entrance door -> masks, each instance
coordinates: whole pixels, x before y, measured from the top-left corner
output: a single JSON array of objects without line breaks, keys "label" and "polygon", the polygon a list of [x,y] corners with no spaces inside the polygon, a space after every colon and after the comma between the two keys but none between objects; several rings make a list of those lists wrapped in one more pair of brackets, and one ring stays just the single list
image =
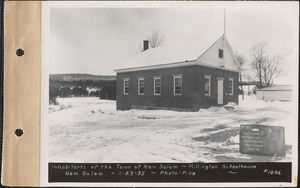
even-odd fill
[{"label": "entrance door", "polygon": [[223,79],[218,79],[218,85],[217,83],[218,91],[217,104],[223,104]]}]

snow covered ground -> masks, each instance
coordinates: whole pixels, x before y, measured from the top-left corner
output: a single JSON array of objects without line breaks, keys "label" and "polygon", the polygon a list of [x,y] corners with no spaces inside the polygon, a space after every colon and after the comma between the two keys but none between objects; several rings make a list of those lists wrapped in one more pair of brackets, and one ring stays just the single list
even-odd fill
[{"label": "snow covered ground", "polygon": [[[227,110],[223,107],[212,107],[208,109],[202,109],[197,112],[181,112],[162,110],[140,110],[116,111],[116,101],[111,101],[101,100],[98,98],[58,98],[59,105],[49,107],[49,139],[49,161],[54,162],[91,162],[95,163],[99,162],[131,162],[135,163],[142,162],[246,162],[291,161],[291,144],[293,140],[291,134],[295,128],[292,122],[293,113],[291,109],[292,102],[272,102],[256,101],[254,97],[246,97],[246,100],[240,100],[240,105],[231,110]],[[241,154],[239,151],[239,128],[241,124],[255,124],[285,126],[285,139],[287,147],[287,153],[286,157],[273,157]]]}]

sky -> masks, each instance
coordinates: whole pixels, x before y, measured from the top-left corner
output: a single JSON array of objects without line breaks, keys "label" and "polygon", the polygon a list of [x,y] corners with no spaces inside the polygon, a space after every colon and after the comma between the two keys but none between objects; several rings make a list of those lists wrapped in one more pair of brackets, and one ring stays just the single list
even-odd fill
[{"label": "sky", "polygon": [[[176,45],[190,41],[197,41],[201,44],[201,40],[209,38],[215,40],[222,36],[224,32],[234,50],[243,55],[248,59],[248,67],[250,63],[250,49],[256,44],[260,42],[266,42],[268,54],[273,55],[284,55],[283,61],[286,67],[285,75],[281,76],[278,80],[290,80],[291,71],[293,71],[293,65],[298,62],[297,58],[298,48],[298,21],[298,4],[280,3],[271,2],[258,4],[253,2],[247,3],[236,3],[232,2],[227,4],[208,3],[197,6],[172,6],[161,8],[160,6],[156,7],[120,8],[116,7],[112,8],[106,7],[101,9],[101,3],[97,5],[99,7],[89,8],[83,6],[55,8],[51,8],[50,13],[50,73],[86,73],[100,75],[116,75],[114,71],[129,59],[139,52],[139,46],[142,45],[142,41],[154,31],[159,30],[165,37],[165,41],[164,45]],[[224,9],[225,11],[225,25],[226,29],[224,29]]]}]

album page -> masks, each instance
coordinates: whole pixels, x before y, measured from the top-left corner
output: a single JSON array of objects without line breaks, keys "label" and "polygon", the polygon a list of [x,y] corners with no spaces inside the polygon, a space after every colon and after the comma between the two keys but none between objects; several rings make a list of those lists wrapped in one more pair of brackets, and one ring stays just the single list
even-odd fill
[{"label": "album page", "polygon": [[[132,2],[118,1],[44,1],[40,2],[6,2],[5,37],[13,37],[5,42],[5,63],[4,164],[2,182],[11,185],[102,187],[278,187],[284,186],[296,187],[298,175],[298,98],[299,4],[295,2],[234,2],[138,1]],[[12,10],[25,11],[21,4],[34,11],[21,14]],[[15,173],[19,180],[12,180]],[[10,152],[17,147],[18,152]],[[25,15],[33,17],[28,20]]]}]

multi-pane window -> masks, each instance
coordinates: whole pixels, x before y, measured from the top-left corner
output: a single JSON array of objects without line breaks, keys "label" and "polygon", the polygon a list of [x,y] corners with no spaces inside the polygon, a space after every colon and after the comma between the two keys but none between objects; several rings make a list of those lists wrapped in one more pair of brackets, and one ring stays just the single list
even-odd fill
[{"label": "multi-pane window", "polygon": [[234,79],[233,78],[229,78],[229,95],[233,95],[233,90],[234,86],[233,88],[234,84]]},{"label": "multi-pane window", "polygon": [[221,49],[219,49],[218,57],[222,59],[223,59],[223,50]]},{"label": "multi-pane window", "polygon": [[161,78],[154,78],[154,95],[160,95],[161,93]]},{"label": "multi-pane window", "polygon": [[124,91],[123,89],[123,91],[124,95],[128,95],[129,93],[129,79],[127,78],[125,78],[123,84]]},{"label": "multi-pane window", "polygon": [[174,95],[181,95],[182,93],[182,76],[174,76]]},{"label": "multi-pane window", "polygon": [[211,76],[210,75],[206,75],[205,78],[204,91],[205,89],[205,95],[208,96],[211,94]]},{"label": "multi-pane window", "polygon": [[138,94],[140,95],[144,95],[144,78],[138,78]]}]

